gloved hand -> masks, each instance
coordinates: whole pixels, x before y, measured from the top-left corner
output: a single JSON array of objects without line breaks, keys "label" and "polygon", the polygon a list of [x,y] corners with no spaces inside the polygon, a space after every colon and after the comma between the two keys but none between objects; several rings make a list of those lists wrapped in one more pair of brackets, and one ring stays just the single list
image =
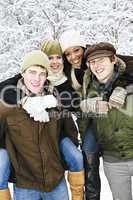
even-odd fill
[{"label": "gloved hand", "polygon": [[85,99],[80,102],[80,107],[82,111],[82,112],[87,113],[92,112],[96,112],[96,101],[91,99],[92,98],[87,98],[89,99]]},{"label": "gloved hand", "polygon": [[113,91],[109,99],[109,107],[112,108],[113,107],[120,108],[124,105],[127,94],[127,92],[124,88],[120,87],[116,87]]},{"label": "gloved hand", "polygon": [[49,114],[48,113],[44,108],[43,112],[40,112],[36,113],[38,112],[34,113],[30,113],[30,117],[33,117],[35,121],[44,122],[49,122]]},{"label": "gloved hand", "polygon": [[108,103],[104,101],[102,101],[102,97],[95,97],[91,98],[88,98],[82,101],[81,100],[80,107],[83,112],[89,113],[90,112],[98,114],[106,114],[108,110]]},{"label": "gloved hand", "polygon": [[35,121],[41,121],[39,122],[43,121],[44,122],[49,120],[48,113],[45,109],[48,108],[52,108],[57,106],[57,99],[52,95],[45,95],[47,96],[42,96],[28,97],[25,102],[24,101],[23,107],[31,117],[33,117]]},{"label": "gloved hand", "polygon": [[106,101],[100,100],[96,102],[96,113],[99,114],[107,114],[109,110],[108,102]]}]

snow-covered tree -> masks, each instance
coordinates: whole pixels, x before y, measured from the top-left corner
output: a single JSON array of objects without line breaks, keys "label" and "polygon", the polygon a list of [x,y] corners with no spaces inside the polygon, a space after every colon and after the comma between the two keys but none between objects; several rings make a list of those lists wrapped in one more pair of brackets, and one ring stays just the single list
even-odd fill
[{"label": "snow-covered tree", "polygon": [[38,49],[44,39],[53,37],[58,38],[61,33],[65,30],[73,28],[80,30],[86,39],[86,43],[90,44],[102,41],[106,41],[110,42],[116,46],[118,53],[125,54],[133,54],[133,16],[133,0],[125,0],[101,0],[103,1],[95,0],[85,0],[83,1],[75,0],[9,0],[0,1],[0,68],[1,71],[0,80],[2,80],[11,76],[20,71],[20,65],[21,59],[25,53],[33,49]]}]

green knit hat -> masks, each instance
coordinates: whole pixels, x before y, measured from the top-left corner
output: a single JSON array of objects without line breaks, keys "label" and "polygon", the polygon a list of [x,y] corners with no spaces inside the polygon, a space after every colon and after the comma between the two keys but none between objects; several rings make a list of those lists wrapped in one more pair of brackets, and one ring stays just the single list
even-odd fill
[{"label": "green knit hat", "polygon": [[38,65],[45,68],[46,70],[50,67],[50,63],[48,58],[47,55],[42,52],[43,51],[38,50],[34,50],[30,52],[25,55],[21,64],[21,73],[22,73],[30,67],[36,65]]},{"label": "green knit hat", "polygon": [[47,56],[54,55],[58,55],[62,56],[63,53],[62,52],[60,44],[58,41],[59,40],[46,40],[48,41],[44,41],[41,47],[41,51],[43,51]]}]

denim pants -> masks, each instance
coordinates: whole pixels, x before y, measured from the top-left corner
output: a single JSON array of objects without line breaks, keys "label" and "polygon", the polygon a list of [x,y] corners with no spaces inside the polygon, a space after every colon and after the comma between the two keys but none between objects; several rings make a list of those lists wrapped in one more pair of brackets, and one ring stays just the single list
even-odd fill
[{"label": "denim pants", "polygon": [[105,174],[109,183],[111,191],[112,191],[113,199],[116,200],[131,200],[133,199],[132,194],[132,186],[131,179],[133,175],[133,160],[127,160],[129,161],[113,162],[112,163],[110,162],[105,161],[103,162],[104,170]]},{"label": "denim pants", "polygon": [[10,174],[10,162],[7,150],[5,149],[0,149],[0,189],[7,189],[8,187],[8,181]]},{"label": "denim pants", "polygon": [[65,160],[68,166],[68,170],[70,171],[77,172],[83,170],[84,166],[83,168],[83,157],[82,153],[71,140],[70,138],[66,137],[62,139],[60,143],[60,150],[63,155],[63,157]]},{"label": "denim pants", "polygon": [[97,143],[96,140],[95,136],[93,132],[93,127],[94,126],[90,127],[86,130],[84,139],[82,149],[83,151],[86,155],[90,153],[94,153],[98,152],[99,149],[97,148],[99,148]]},{"label": "denim pants", "polygon": [[69,200],[68,190],[67,189],[67,185],[65,179],[63,179],[56,188],[55,188],[50,192],[43,192],[33,189],[25,189],[16,187],[14,183],[14,200]]}]

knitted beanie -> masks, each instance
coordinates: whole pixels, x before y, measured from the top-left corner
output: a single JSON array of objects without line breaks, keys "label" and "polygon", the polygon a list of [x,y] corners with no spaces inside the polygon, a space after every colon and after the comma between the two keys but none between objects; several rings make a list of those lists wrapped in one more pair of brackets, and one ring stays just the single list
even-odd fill
[{"label": "knitted beanie", "polygon": [[42,51],[38,50],[34,50],[30,52],[25,55],[21,64],[21,73],[22,73],[30,67],[32,66],[36,66],[34,65],[43,67],[47,70],[49,68],[50,64],[49,60],[46,54],[45,55]]},{"label": "knitted beanie", "polygon": [[63,53],[62,52],[60,44],[58,41],[59,40],[46,40],[48,41],[44,41],[41,47],[41,51],[45,53],[47,56],[54,55],[58,55],[62,56]]},{"label": "knitted beanie", "polygon": [[79,31],[73,30],[67,30],[69,31],[65,31],[64,34],[63,32],[59,39],[60,44],[63,52],[64,54],[65,50],[66,50],[71,47],[79,46],[82,47],[86,47],[85,42]]}]

